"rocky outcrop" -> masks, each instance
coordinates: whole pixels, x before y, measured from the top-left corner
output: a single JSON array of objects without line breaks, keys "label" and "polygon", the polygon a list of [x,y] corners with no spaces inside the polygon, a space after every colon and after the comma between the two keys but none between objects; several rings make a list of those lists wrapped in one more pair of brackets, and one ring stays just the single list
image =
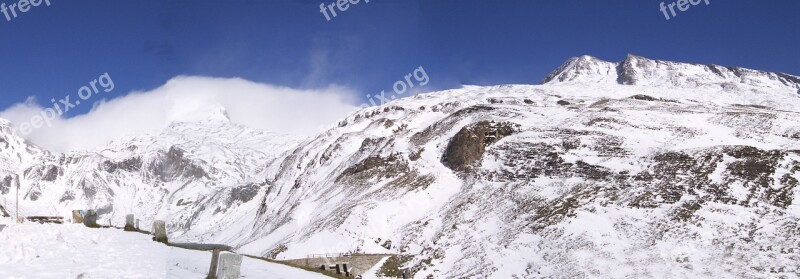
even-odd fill
[{"label": "rocky outcrop", "polygon": [[115,171],[121,170],[129,172],[139,172],[143,164],[140,156],[131,158],[127,158],[121,161],[117,162],[109,160],[104,161],[102,168],[106,171],[110,173],[117,172]]},{"label": "rocky outcrop", "polygon": [[185,151],[176,146],[172,146],[166,153],[161,154],[160,158],[150,163],[149,168],[149,172],[162,181],[167,182],[183,178],[192,178],[197,179],[209,176],[204,169],[196,165],[189,159],[185,157]]},{"label": "rocky outcrop", "polygon": [[450,141],[444,154],[443,162],[452,169],[458,171],[467,171],[477,162],[482,158],[487,147],[492,144],[513,133],[513,126],[509,123],[498,123],[487,121],[484,121],[462,128]]},{"label": "rocky outcrop", "polygon": [[0,194],[4,195],[9,193],[12,187],[12,184],[14,180],[12,176],[8,175],[0,179]]}]

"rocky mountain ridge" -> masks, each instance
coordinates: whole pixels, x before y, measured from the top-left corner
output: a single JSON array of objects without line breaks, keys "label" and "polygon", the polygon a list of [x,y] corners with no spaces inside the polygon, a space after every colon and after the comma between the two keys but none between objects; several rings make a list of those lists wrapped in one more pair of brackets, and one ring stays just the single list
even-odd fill
[{"label": "rocky mountain ridge", "polygon": [[668,87],[691,88],[715,86],[735,90],[741,85],[747,85],[767,89],[773,89],[777,88],[793,90],[800,95],[800,77],[783,73],[767,72],[738,67],[729,67],[710,64],[702,65],[650,59],[636,55],[628,54],[626,59],[618,63],[607,62],[594,57],[584,55],[570,59],[544,79],[542,84],[575,83],[573,82]]}]

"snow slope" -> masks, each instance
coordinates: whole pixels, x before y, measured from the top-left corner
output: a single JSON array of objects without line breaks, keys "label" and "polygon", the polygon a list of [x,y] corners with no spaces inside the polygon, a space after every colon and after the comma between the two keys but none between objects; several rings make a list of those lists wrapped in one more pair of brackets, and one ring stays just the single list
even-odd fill
[{"label": "snow slope", "polygon": [[[80,225],[65,225],[12,224],[0,234],[0,278],[76,278],[80,275],[90,278],[204,278],[208,271],[211,259],[211,253],[170,247],[151,240],[151,236],[114,229],[90,229]],[[244,258],[241,271],[242,278],[329,278],[319,274],[268,262]]]}]

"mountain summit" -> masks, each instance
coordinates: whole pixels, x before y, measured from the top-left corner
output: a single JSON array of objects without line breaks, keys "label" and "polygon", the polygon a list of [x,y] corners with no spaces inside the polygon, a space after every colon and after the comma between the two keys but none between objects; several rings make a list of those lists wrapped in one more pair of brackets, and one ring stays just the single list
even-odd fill
[{"label": "mountain summit", "polygon": [[544,79],[542,84],[581,83],[595,83],[665,87],[690,88],[714,86],[731,87],[742,85],[773,89],[785,89],[800,93],[800,77],[782,73],[761,71],[738,67],[729,67],[710,64],[694,64],[650,59],[630,54],[623,61],[616,63],[605,61],[586,55],[572,58],[568,60]]}]

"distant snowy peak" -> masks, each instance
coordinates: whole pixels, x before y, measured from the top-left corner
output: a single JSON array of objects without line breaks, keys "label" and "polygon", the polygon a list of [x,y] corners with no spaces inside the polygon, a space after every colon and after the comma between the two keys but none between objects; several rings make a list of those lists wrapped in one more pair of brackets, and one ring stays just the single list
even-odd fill
[{"label": "distant snowy peak", "polygon": [[16,131],[12,123],[8,120],[1,118],[0,119],[0,134],[3,135],[17,135]]},{"label": "distant snowy peak", "polygon": [[594,83],[664,87],[691,88],[706,86],[717,86],[746,85],[771,89],[789,89],[800,93],[800,77],[787,74],[761,71],[737,67],[729,67],[714,65],[705,65],[656,60],[634,55],[628,55],[624,61],[617,63],[604,61],[587,55],[570,59],[544,79],[543,84],[576,83]]},{"label": "distant snowy peak", "polygon": [[12,125],[10,121],[0,118],[0,174],[16,170],[21,166],[28,164],[38,156],[44,153],[40,148],[30,143],[20,136]]},{"label": "distant snowy peak", "polygon": [[199,120],[187,122],[175,122],[159,132],[139,135],[129,138],[118,139],[98,149],[99,153],[107,157],[114,158],[135,156],[160,152],[164,152],[175,146],[183,149],[195,155],[204,154],[207,160],[212,160],[222,155],[226,159],[235,160],[229,156],[240,157],[248,157],[266,153],[276,156],[282,151],[291,147],[298,143],[302,138],[290,135],[286,135],[263,130],[254,129],[229,121],[227,114],[224,110],[219,110],[214,113],[207,115]]},{"label": "distant snowy peak", "polygon": [[547,84],[567,82],[605,83],[613,83],[617,82],[617,68],[618,64],[601,60],[591,56],[585,55],[571,58],[546,77],[542,83]]}]

